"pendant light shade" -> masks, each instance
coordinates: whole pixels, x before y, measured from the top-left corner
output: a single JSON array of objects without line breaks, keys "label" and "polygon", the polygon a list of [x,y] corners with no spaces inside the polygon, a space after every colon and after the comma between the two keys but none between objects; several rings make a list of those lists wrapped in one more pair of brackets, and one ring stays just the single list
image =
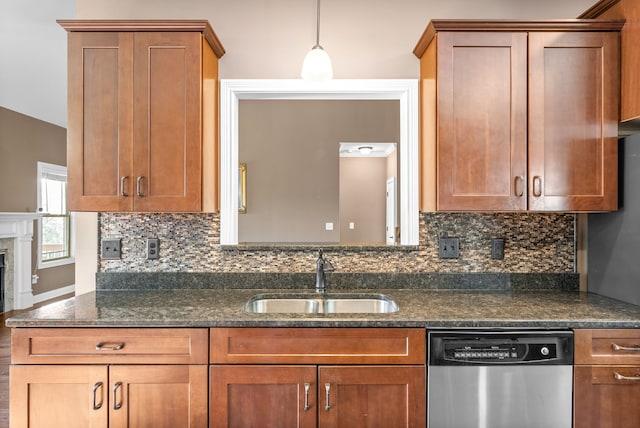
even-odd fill
[{"label": "pendant light shade", "polygon": [[305,80],[319,82],[329,80],[333,78],[333,73],[331,60],[329,56],[319,43],[320,15],[320,0],[317,0],[317,14],[316,37],[316,43],[310,51],[305,56],[302,68],[301,77]]},{"label": "pendant light shade", "polygon": [[316,46],[309,51],[306,55],[303,63],[301,75],[303,79],[316,82],[329,80],[333,78],[332,64],[329,56],[323,48],[319,46]]}]

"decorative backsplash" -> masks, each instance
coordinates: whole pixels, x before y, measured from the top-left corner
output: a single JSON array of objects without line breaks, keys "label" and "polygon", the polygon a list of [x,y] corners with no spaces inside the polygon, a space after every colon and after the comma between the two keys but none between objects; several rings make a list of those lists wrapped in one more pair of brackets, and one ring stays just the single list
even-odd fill
[{"label": "decorative backsplash", "polygon": [[[420,217],[420,242],[417,250],[377,250],[369,248],[361,250],[343,249],[326,251],[326,256],[333,264],[337,272],[388,272],[419,273],[423,272],[464,273],[490,272],[497,273],[573,273],[575,248],[574,233],[575,218],[574,214],[484,213],[423,213]],[[99,260],[98,272],[314,272],[317,250],[311,247],[307,250],[278,248],[253,250],[230,250],[221,248],[219,237],[219,215],[206,213],[154,213],[150,214],[100,213],[99,218],[99,238],[121,238],[122,258],[118,260]],[[439,259],[438,254],[438,241],[440,237],[458,237],[460,241],[460,257],[456,259]],[[146,260],[146,238],[160,238],[160,259]],[[491,238],[505,238],[505,255],[503,260],[492,260],[491,255]]]}]

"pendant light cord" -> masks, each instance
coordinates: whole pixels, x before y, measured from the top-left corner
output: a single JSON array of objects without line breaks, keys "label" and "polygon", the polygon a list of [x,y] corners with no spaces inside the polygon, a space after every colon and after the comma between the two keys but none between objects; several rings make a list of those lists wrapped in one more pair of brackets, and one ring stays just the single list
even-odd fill
[{"label": "pendant light cord", "polygon": [[317,16],[316,35],[316,43],[314,47],[315,48],[317,47],[322,48],[319,43],[320,27],[320,0],[317,0]]}]

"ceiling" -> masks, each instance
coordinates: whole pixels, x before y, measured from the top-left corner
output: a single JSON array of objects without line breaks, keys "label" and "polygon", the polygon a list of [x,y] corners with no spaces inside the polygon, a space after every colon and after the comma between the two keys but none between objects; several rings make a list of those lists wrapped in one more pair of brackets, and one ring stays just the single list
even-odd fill
[{"label": "ceiling", "polygon": [[66,68],[66,33],[54,20],[75,18],[75,0],[0,0],[0,7],[0,100],[0,106],[66,128],[66,99],[67,95]]}]

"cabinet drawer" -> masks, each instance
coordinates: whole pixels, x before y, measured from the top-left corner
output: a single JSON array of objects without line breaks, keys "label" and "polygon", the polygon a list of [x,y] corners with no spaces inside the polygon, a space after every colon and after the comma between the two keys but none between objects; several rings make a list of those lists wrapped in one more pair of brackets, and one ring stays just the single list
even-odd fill
[{"label": "cabinet drawer", "polygon": [[210,354],[212,363],[254,363],[273,364],[290,363],[331,364],[335,363],[348,364],[426,364],[425,329],[376,328],[213,328],[210,337]]},{"label": "cabinet drawer", "polygon": [[577,330],[574,333],[575,351],[575,364],[640,364],[640,330],[628,329],[629,330],[622,329],[618,330]]},{"label": "cabinet drawer", "polygon": [[184,364],[206,364],[208,359],[208,329],[157,328],[15,328],[12,331],[12,364],[33,364],[124,363]]}]

